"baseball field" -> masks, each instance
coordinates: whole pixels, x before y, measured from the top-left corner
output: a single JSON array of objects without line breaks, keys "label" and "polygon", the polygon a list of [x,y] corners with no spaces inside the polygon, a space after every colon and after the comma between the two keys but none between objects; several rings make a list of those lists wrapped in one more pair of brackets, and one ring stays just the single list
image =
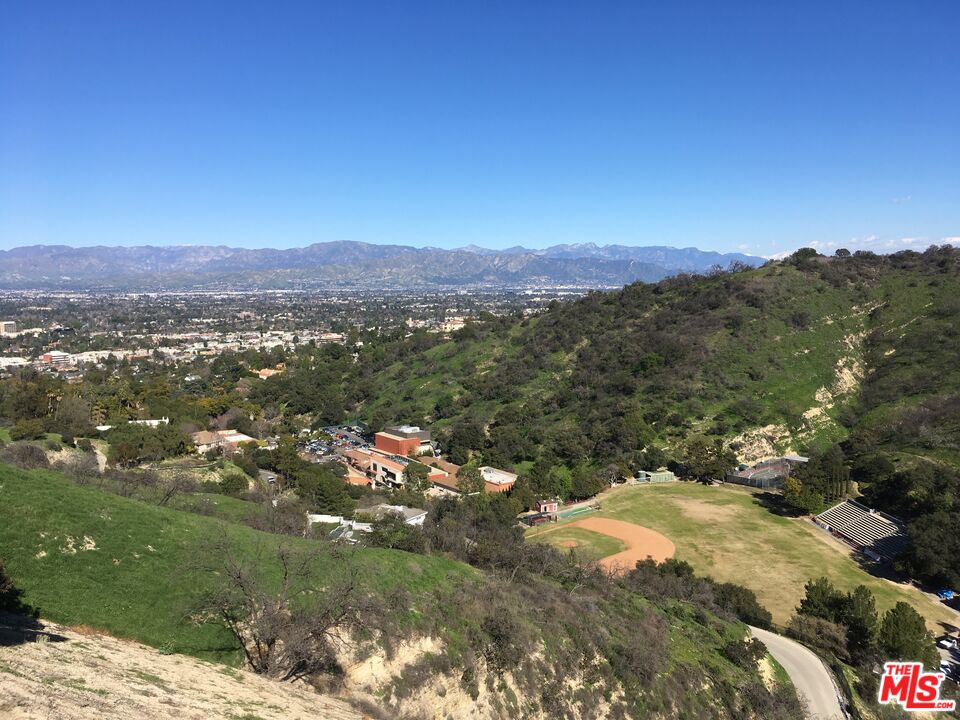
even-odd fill
[{"label": "baseball field", "polygon": [[[539,526],[528,531],[528,539],[570,548],[572,540],[584,559],[610,558],[622,554],[617,563],[622,565],[623,551],[633,549],[629,564],[649,554],[655,556],[665,548],[643,532],[625,541],[623,524],[633,524],[665,538],[675,549],[672,555],[690,563],[697,572],[720,581],[739,583],[753,590],[778,623],[787,624],[804,592],[805,582],[825,574],[837,587],[848,591],[862,583],[874,593],[881,613],[903,599],[924,616],[932,632],[941,633],[945,624],[959,625],[960,617],[933,597],[913,587],[872,575],[863,568],[856,553],[806,520],[778,516],[763,506],[749,489],[729,486],[711,487],[690,483],[671,483],[647,486],[622,486],[599,495],[600,511],[573,521]],[[620,521],[619,534],[595,522],[606,519]],[[573,537],[564,534],[575,531],[590,534]],[[609,545],[611,539],[621,542],[623,547]]]}]

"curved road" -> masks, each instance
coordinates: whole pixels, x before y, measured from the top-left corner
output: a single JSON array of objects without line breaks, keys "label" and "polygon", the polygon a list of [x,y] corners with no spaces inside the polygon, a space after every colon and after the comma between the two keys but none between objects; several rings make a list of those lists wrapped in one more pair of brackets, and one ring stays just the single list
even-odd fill
[{"label": "curved road", "polygon": [[790,677],[801,699],[807,704],[808,716],[811,720],[843,720],[845,716],[841,708],[834,682],[829,672],[818,657],[809,649],[785,637],[759,628],[750,627],[753,636],[765,644],[769,652],[783,667]]}]

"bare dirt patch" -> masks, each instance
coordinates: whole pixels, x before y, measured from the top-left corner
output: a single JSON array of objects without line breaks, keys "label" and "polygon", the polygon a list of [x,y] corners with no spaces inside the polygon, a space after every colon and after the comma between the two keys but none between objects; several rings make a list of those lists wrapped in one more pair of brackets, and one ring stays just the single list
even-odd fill
[{"label": "bare dirt patch", "polygon": [[624,521],[598,517],[591,517],[572,522],[570,526],[583,528],[619,539],[627,546],[626,550],[604,558],[599,563],[610,572],[625,572],[633,568],[637,562],[651,558],[659,563],[674,556],[675,550],[674,543],[660,533],[645,527]]},{"label": "bare dirt patch", "polygon": [[578,547],[579,543],[574,540],[563,540],[560,544],[563,548],[570,549]]},{"label": "bare dirt patch", "polygon": [[739,514],[737,508],[729,505],[720,505],[692,498],[673,497],[669,501],[678,507],[684,515],[694,520],[700,521],[723,522],[735,522]]},{"label": "bare dirt patch", "polygon": [[259,718],[263,720],[300,719],[358,720],[363,716],[343,701],[317,694],[305,685],[274,682],[248,672],[204,662],[182,655],[166,655],[137,643],[108,637],[86,627],[81,632],[46,622],[40,640],[5,647],[0,642],[0,718],[20,720],[63,718],[78,720],[123,717],[145,720],[209,720],[213,718]]}]

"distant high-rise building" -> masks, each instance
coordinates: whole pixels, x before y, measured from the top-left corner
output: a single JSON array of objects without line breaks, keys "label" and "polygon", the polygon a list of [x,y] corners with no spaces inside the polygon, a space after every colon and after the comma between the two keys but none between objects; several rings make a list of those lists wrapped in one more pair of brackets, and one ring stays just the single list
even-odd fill
[{"label": "distant high-rise building", "polygon": [[10,320],[6,321],[0,321],[0,334],[5,336],[12,335],[16,333],[16,325],[15,321]]}]

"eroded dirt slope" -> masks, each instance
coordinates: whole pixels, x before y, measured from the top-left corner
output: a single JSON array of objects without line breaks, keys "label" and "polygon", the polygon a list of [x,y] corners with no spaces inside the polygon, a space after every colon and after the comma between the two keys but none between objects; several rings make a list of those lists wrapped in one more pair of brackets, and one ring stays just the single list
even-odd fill
[{"label": "eroded dirt slope", "polygon": [[0,616],[0,719],[9,720],[132,718],[143,720],[199,719],[260,720],[300,719],[359,720],[365,716],[342,701],[316,694],[310,688],[267,680],[250,673],[178,655],[164,655],[155,649],[132,642],[94,634],[85,634],[44,621],[41,633],[24,632]]}]

